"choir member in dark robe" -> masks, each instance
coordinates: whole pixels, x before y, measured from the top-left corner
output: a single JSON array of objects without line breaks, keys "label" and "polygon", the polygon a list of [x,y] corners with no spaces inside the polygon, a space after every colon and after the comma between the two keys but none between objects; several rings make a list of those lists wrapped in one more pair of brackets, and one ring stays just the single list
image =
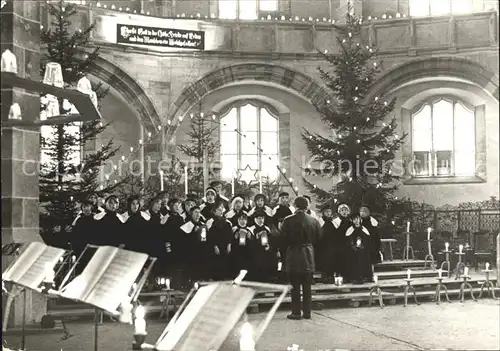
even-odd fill
[{"label": "choir member in dark robe", "polygon": [[363,226],[370,232],[371,240],[371,260],[372,264],[382,263],[381,246],[381,240],[378,225],[378,221],[371,216],[371,212],[369,206],[364,204],[360,208],[360,215]]},{"label": "choir member in dark robe", "polygon": [[114,194],[106,198],[105,203],[106,208],[105,212],[100,212],[94,215],[96,223],[95,237],[93,241],[93,244],[101,246],[116,246],[125,245],[124,224],[125,221],[121,215],[117,213],[119,206],[119,200]]},{"label": "choir member in dark robe", "polygon": [[273,217],[273,212],[271,208],[270,207],[266,205],[266,196],[262,194],[257,194],[254,198],[254,202],[255,206],[248,212],[249,220],[249,224],[251,225],[255,224],[254,219],[255,221],[255,215],[256,211],[261,211],[265,213],[265,223],[268,227],[273,228],[274,225],[272,215]]},{"label": "choir member in dark robe", "polygon": [[232,229],[231,224],[223,215],[225,211],[224,204],[218,202],[214,208],[212,218],[207,221],[208,235],[208,240],[212,248],[211,271],[212,278],[215,280],[222,280],[230,278],[229,271],[229,263],[230,265],[229,257],[231,250]]},{"label": "choir member in dark robe", "polygon": [[209,185],[209,187],[213,188],[216,192],[216,196],[215,201],[223,204],[225,209],[225,212],[229,210],[229,199],[223,195],[222,190],[223,192],[223,186],[222,182],[215,180],[217,181],[212,181]]},{"label": "choir member in dark robe", "polygon": [[371,281],[373,276],[371,260],[371,236],[368,230],[361,225],[361,219],[359,214],[354,214],[352,218],[352,226],[348,228],[345,234],[347,241],[346,251],[347,255],[346,264],[347,262],[346,278],[354,284],[360,284]]},{"label": "choir member in dark robe", "polygon": [[307,214],[318,220],[319,220],[319,218],[317,214],[314,210],[311,209],[311,206],[312,202],[310,196],[306,195],[303,195],[303,196],[308,202],[308,207],[306,211]]},{"label": "choir member in dark robe", "polygon": [[192,194],[188,194],[186,198],[182,204],[182,211],[181,215],[183,218],[185,223],[189,222],[191,220],[190,216],[191,210],[193,207],[197,206],[196,195]]},{"label": "choir member in dark robe", "polygon": [[200,206],[202,216],[203,216],[204,220],[208,221],[209,219],[213,217],[214,210],[216,205],[216,192],[214,188],[210,187],[206,189],[205,194],[205,199],[204,203]]},{"label": "choir member in dark robe", "polygon": [[230,221],[233,227],[238,225],[238,218],[239,214],[243,213],[247,214],[246,213],[243,209],[243,202],[244,202],[243,198],[239,197],[235,197],[231,203],[231,208],[225,215],[226,219]]},{"label": "choir member in dark robe", "polygon": [[207,229],[202,220],[200,208],[195,206],[190,208],[189,220],[181,226],[181,229],[185,238],[184,243],[186,244],[183,252],[187,261],[186,269],[186,273],[190,281],[195,281],[208,280],[210,277],[207,269],[212,252],[208,246],[207,241]]},{"label": "choir member in dark robe", "polygon": [[171,277],[174,284],[181,284],[185,283],[182,278],[182,273],[183,267],[186,262],[185,258],[183,256],[183,244],[182,240],[184,236],[182,231],[180,228],[185,222],[181,214],[182,210],[181,203],[179,199],[174,198],[169,200],[168,205],[170,210],[164,233],[167,243],[167,256],[169,256],[168,260],[170,264],[169,271]]},{"label": "choir member in dark robe", "polygon": [[266,213],[261,210],[257,210],[254,214],[254,224],[249,228],[255,236],[255,249],[253,255],[253,267],[255,280],[262,282],[269,282],[276,278],[278,263],[278,250],[279,236],[277,233],[273,234],[271,230],[265,223]]},{"label": "choir member in dark robe", "polygon": [[124,229],[125,231],[126,241],[125,248],[129,250],[137,252],[148,253],[147,244],[149,240],[150,231],[148,229],[150,217],[146,212],[141,211],[140,202],[140,198],[137,196],[130,196],[127,201],[127,211],[121,214],[125,221]]},{"label": "choir member in dark robe", "polygon": [[236,276],[242,270],[247,270],[249,280],[255,280],[255,272],[252,265],[253,262],[252,257],[255,245],[254,235],[248,227],[248,217],[246,213],[240,212],[237,216],[237,225],[233,226],[232,231],[233,239],[232,237],[231,254],[231,267],[230,271],[232,276]]},{"label": "choir member in dark robe", "polygon": [[164,216],[168,214],[169,214],[170,209],[168,205],[169,201],[169,196],[168,192],[164,191],[163,191],[158,194],[158,198],[160,199],[161,203],[160,213]]},{"label": "choir member in dark robe", "polygon": [[335,229],[333,222],[333,212],[329,205],[325,205],[322,209],[322,215],[319,221],[321,228],[321,237],[315,251],[317,254],[315,257],[318,263],[318,267],[322,274],[322,278],[325,283],[334,281],[334,276],[335,272],[331,256],[334,251]]},{"label": "choir member in dark robe", "polygon": [[337,217],[332,222],[335,228],[333,236],[332,249],[330,256],[331,258],[331,265],[333,270],[337,276],[342,276],[347,283],[345,275],[346,271],[346,257],[345,251],[347,240],[345,234],[347,230],[351,225],[350,213],[351,213],[350,207],[344,203],[339,203],[337,207]]},{"label": "choir member in dark robe", "polygon": [[91,204],[92,208],[91,209],[92,213],[96,214],[100,212],[104,212],[105,211],[103,207],[99,206],[98,201],[99,197],[94,193],[93,193],[89,195],[87,200],[91,202],[92,206]]},{"label": "choir member in dark robe", "polygon": [[146,212],[150,217],[148,229],[150,232],[147,243],[147,253],[151,256],[157,258],[157,262],[154,265],[152,275],[157,277],[161,275],[165,276],[168,267],[167,254],[167,243],[165,235],[166,226],[165,225],[168,219],[168,214],[164,216],[160,213],[161,205],[161,199],[157,197],[151,201],[149,210]]},{"label": "choir member in dark robe", "polygon": [[254,205],[250,198],[247,196],[239,196],[242,197],[244,199],[243,208],[243,209],[248,215],[248,213],[254,206],[252,205]]},{"label": "choir member in dark robe", "polygon": [[278,197],[278,205],[273,209],[272,214],[275,224],[279,230],[281,227],[281,225],[285,217],[292,215],[295,211],[293,207],[289,205],[289,193],[285,192],[281,192]]},{"label": "choir member in dark robe", "polygon": [[[79,257],[84,250],[87,244],[92,244],[92,235],[95,233],[96,225],[92,211],[93,203],[87,200],[82,203],[80,212],[72,223],[73,229],[71,233],[71,238],[70,243],[75,256]],[[76,274],[80,274],[83,270],[90,260],[94,252],[93,250],[88,250],[79,262],[76,268]]]}]

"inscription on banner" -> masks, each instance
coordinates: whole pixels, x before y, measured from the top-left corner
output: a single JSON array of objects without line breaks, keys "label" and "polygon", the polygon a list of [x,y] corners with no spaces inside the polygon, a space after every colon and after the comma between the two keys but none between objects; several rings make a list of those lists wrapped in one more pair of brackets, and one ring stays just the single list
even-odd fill
[{"label": "inscription on banner", "polygon": [[174,29],[151,27],[131,25],[117,24],[117,43],[122,44],[153,46],[200,50],[204,50],[204,31],[198,31]]}]

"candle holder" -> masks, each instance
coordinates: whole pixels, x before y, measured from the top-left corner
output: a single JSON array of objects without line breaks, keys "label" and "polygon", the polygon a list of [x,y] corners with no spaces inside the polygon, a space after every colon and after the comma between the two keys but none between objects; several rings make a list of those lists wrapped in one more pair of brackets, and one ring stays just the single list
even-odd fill
[{"label": "candle holder", "polygon": [[432,253],[432,249],[431,244],[433,240],[431,239],[427,239],[429,240],[426,240],[428,248],[428,254],[425,256],[424,269],[425,267],[426,269],[428,260],[430,261],[429,264],[431,269],[434,270],[436,269],[436,266],[433,254]]},{"label": "candle holder", "polygon": [[168,321],[170,314],[170,308],[171,294],[173,290],[169,288],[165,288],[160,291],[166,295],[162,295],[161,301],[162,303],[162,308],[159,319],[165,317]]},{"label": "candle holder", "polygon": [[406,238],[406,245],[403,249],[403,260],[409,261],[410,253],[411,251],[411,256],[413,260],[415,259],[414,255],[414,251],[410,243],[410,237],[412,234],[412,232],[405,232],[404,234]]},{"label": "candle holder", "polygon": [[132,350],[141,350],[143,349],[142,346],[144,343],[146,339],[147,333],[145,334],[138,334],[134,333],[133,338],[134,336],[134,341],[132,345]]},{"label": "candle holder", "polygon": [[477,299],[474,297],[472,285],[468,282],[468,279],[471,278],[467,275],[463,275],[460,277],[464,280],[463,281],[460,287],[460,292],[459,296],[460,302],[464,302],[465,293],[464,291],[465,287],[469,288],[470,290],[470,294],[472,299],[477,302]]},{"label": "candle holder", "polygon": [[434,299],[438,305],[440,304],[441,300],[441,288],[443,288],[447,302],[451,303],[451,301],[449,297],[447,287],[442,282],[444,278],[442,277],[437,277],[438,283],[436,287],[435,299]]},{"label": "candle holder", "polygon": [[458,280],[461,275],[464,275],[465,271],[465,265],[462,258],[463,256],[464,258],[465,254],[464,252],[458,252],[454,253],[458,256],[458,260],[457,265],[455,269],[456,271],[456,275],[455,280]]},{"label": "candle holder", "polygon": [[368,303],[370,307],[372,304],[372,297],[373,293],[376,293],[380,307],[384,309],[385,305],[383,302],[382,292],[380,288],[379,284],[378,282],[373,284],[375,285],[370,289],[369,294],[369,299]]},{"label": "candle holder", "polygon": [[411,285],[412,279],[405,279],[405,280],[407,284],[404,289],[404,307],[407,307],[408,301],[408,292],[413,292],[413,294],[414,300],[417,305],[420,305],[420,302],[418,302],[415,288]]},{"label": "candle holder", "polygon": [[448,279],[450,277],[451,265],[449,257],[449,254],[452,252],[449,250],[443,250],[445,251],[440,251],[445,254],[445,260],[441,263],[440,268],[443,272],[444,271],[444,267],[446,264],[447,268],[447,275]]},{"label": "candle holder", "polygon": [[485,273],[485,277],[486,279],[481,285],[481,289],[478,298],[481,298],[483,294],[483,290],[486,286],[487,290],[487,292],[490,293],[493,299],[498,299],[495,294],[495,288],[494,284],[490,281],[489,276],[490,273],[494,270],[486,269],[482,271]]}]

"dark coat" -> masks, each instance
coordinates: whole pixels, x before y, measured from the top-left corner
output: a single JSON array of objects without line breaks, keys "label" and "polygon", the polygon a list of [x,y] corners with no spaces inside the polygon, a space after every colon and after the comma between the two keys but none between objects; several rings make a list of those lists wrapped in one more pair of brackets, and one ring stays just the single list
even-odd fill
[{"label": "dark coat", "polygon": [[80,254],[88,243],[92,243],[93,239],[92,237],[95,233],[95,227],[96,223],[93,217],[93,214],[87,215],[79,214],[73,223],[73,229],[71,233],[71,241],[72,248],[75,252],[76,256]]},{"label": "dark coat", "polygon": [[117,247],[122,244],[125,244],[124,227],[124,220],[119,213],[106,210],[105,212],[100,212],[95,215],[94,216],[96,227],[95,225],[96,231],[95,232],[96,236],[93,241],[93,244],[100,246],[115,246]]},{"label": "dark coat", "polygon": [[148,222],[150,218],[148,214],[139,210],[135,213],[127,212],[123,213],[122,216],[125,220],[124,228],[126,237],[125,248],[137,252],[148,253],[147,244],[150,240],[149,236],[151,232],[149,229],[149,224]]},{"label": "dark coat", "polygon": [[281,231],[282,243],[283,247],[286,248],[286,252],[285,271],[291,273],[303,273],[308,272],[313,273],[315,270],[314,250],[313,245],[317,243],[320,238],[321,230],[319,222],[314,218],[301,211],[297,211],[294,215],[289,216],[284,219]]},{"label": "dark coat", "polygon": [[[365,227],[357,227],[351,226],[346,232],[347,241],[346,245],[347,263],[345,276],[348,281],[361,280],[372,281],[371,254],[371,235]],[[357,245],[359,240],[359,246]]]},{"label": "dark coat", "polygon": [[381,257],[380,253],[381,247],[381,240],[378,226],[378,222],[372,217],[362,218],[362,225],[369,231],[371,238],[371,264],[381,263]]}]

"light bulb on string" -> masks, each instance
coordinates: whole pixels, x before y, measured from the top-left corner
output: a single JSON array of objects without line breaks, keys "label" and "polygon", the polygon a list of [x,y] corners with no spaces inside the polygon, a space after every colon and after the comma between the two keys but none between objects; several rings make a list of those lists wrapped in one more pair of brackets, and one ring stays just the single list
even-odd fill
[{"label": "light bulb on string", "polygon": [[161,128],[162,128],[160,124],[158,127],[159,132],[160,130],[161,132]]},{"label": "light bulb on string", "polygon": [[152,134],[151,132],[148,132],[148,138],[151,138]]},{"label": "light bulb on string", "polygon": [[388,105],[387,101],[384,101],[384,105],[387,106]]},{"label": "light bulb on string", "polygon": [[360,142],[360,140],[358,138],[357,141],[358,145]]},{"label": "light bulb on string", "polygon": [[171,123],[171,120],[169,120],[171,119],[167,120],[167,123],[170,127]]},{"label": "light bulb on string", "polygon": [[125,159],[125,156],[121,156],[121,160],[124,161],[125,161],[126,157]]},{"label": "light bulb on string", "polygon": [[202,118],[204,117],[204,113],[202,111],[200,114],[201,119]]},{"label": "light bulb on string", "polygon": [[132,151],[133,153],[134,149],[131,145],[130,150],[131,153]]},{"label": "light bulb on string", "polygon": [[351,39],[352,36],[352,33],[350,32],[349,31],[348,35]]},{"label": "light bulb on string", "polygon": [[113,167],[114,170],[117,170],[118,168],[117,164],[116,166],[115,164]]},{"label": "light bulb on string", "polygon": [[371,120],[370,119],[368,116],[366,119],[367,122]]},{"label": "light bulb on string", "polygon": [[377,100],[380,98],[376,97],[374,99],[375,101],[379,101]]},{"label": "light bulb on string", "polygon": [[216,119],[216,115],[214,113],[212,116],[213,121],[214,120]]},{"label": "light bulb on string", "polygon": [[289,182],[292,183],[293,182],[293,178],[289,178]]}]

